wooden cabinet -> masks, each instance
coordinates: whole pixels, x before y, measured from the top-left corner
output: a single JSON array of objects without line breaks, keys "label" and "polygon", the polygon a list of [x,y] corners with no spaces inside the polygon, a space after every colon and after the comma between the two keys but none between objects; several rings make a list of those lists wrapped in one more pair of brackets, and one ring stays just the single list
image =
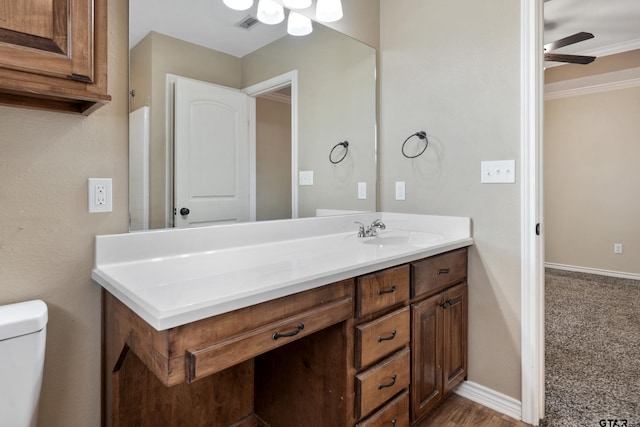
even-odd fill
[{"label": "wooden cabinet", "polygon": [[87,115],[111,99],[107,92],[107,0],[53,0],[45,2],[37,0],[4,0],[3,5],[3,15],[0,21],[0,104],[22,107],[82,114]]},{"label": "wooden cabinet", "polygon": [[356,313],[359,318],[374,313],[379,312],[395,305],[401,304],[407,301],[409,297],[409,284],[410,272],[409,265],[402,265],[402,266],[391,268],[362,276],[357,279],[357,288]]},{"label": "wooden cabinet", "polygon": [[[412,264],[413,281],[412,288],[421,290],[411,307],[412,325],[411,351],[412,355],[411,410],[411,421],[414,423],[426,416],[445,397],[467,377],[467,295],[466,272],[466,248]],[[438,274],[440,270],[448,273]]]},{"label": "wooden cabinet", "polygon": [[104,305],[105,345],[105,403],[106,425],[154,426],[158,425],[227,426],[324,426],[365,427],[384,426],[407,427],[425,418],[467,375],[467,250],[460,249],[211,317],[164,331],[157,331],[105,291]]},{"label": "wooden cabinet", "polygon": [[399,418],[393,414],[397,411],[398,403],[394,404],[397,395],[407,390],[410,383],[410,314],[407,305],[410,292],[410,266],[406,264],[358,277],[356,284],[355,367],[357,371],[355,383],[355,420],[359,421],[358,425],[381,425],[382,420],[392,420],[398,426],[408,426],[408,418]]}]

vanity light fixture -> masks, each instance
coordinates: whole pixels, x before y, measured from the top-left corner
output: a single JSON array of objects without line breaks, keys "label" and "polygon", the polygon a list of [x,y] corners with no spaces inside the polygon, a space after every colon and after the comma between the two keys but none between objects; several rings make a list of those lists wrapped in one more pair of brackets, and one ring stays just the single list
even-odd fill
[{"label": "vanity light fixture", "polygon": [[285,6],[290,9],[304,9],[310,7],[312,4],[312,0],[283,0],[284,6]]},{"label": "vanity light fixture", "polygon": [[289,12],[287,27],[288,34],[295,36],[304,36],[310,34],[313,30],[311,20],[307,17],[293,10]]},{"label": "vanity light fixture", "polygon": [[283,6],[277,3],[272,0],[259,0],[257,12],[257,16],[258,20],[265,24],[272,25],[278,24],[284,20],[284,11]]},{"label": "vanity light fixture", "polygon": [[343,16],[341,0],[318,0],[316,7],[316,17],[318,21],[323,22],[334,22],[340,20]]},{"label": "vanity light fixture", "polygon": [[[296,36],[302,36],[310,34],[313,31],[311,19],[304,15],[293,10],[294,9],[306,9],[312,5],[312,0],[282,0],[284,5],[291,9],[287,25],[287,30],[289,34]],[[264,24],[273,25],[281,23],[285,19],[284,7],[279,3],[273,0],[259,0],[257,10],[257,19]],[[317,0],[316,9],[316,19],[321,22],[334,22],[339,20],[343,17],[343,13],[341,0]],[[253,6],[253,0],[223,0],[224,4],[230,8],[236,10],[246,10]]]},{"label": "vanity light fixture", "polygon": [[223,0],[224,4],[230,8],[232,9],[241,11],[246,10],[252,7],[253,5],[253,0]]}]

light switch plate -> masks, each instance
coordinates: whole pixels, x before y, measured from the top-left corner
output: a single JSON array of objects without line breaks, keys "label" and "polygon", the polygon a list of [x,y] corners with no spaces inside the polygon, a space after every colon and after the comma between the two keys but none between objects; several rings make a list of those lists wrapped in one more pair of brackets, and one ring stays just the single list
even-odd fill
[{"label": "light switch plate", "polygon": [[313,185],[313,171],[299,171],[299,184],[300,186],[304,186]]},{"label": "light switch plate", "polygon": [[515,160],[502,160],[498,161],[481,161],[481,183],[515,183]]},{"label": "light switch plate", "polygon": [[358,182],[358,199],[363,200],[365,200],[367,197],[366,182]]},{"label": "light switch plate", "polygon": [[405,200],[405,182],[403,181],[398,181],[400,182],[395,182],[395,199],[398,200]]}]

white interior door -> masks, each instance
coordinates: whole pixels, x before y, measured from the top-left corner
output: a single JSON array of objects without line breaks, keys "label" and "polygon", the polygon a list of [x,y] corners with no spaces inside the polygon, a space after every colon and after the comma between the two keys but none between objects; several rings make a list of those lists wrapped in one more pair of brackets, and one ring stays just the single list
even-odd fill
[{"label": "white interior door", "polygon": [[249,139],[248,96],[237,90],[190,79],[178,77],[175,83],[175,109],[174,186],[174,227],[185,227],[247,221],[250,216],[249,179]]}]

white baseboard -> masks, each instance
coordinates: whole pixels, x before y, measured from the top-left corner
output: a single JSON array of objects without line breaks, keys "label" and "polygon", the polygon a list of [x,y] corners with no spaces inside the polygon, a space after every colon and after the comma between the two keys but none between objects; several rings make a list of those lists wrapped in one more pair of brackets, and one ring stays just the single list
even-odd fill
[{"label": "white baseboard", "polygon": [[549,268],[570,271],[614,277],[619,278],[629,279],[636,280],[640,280],[640,274],[614,271],[585,267],[551,263],[544,263],[545,268]]},{"label": "white baseboard", "polygon": [[470,381],[464,381],[454,392],[461,396],[494,410],[517,420],[521,420],[522,409],[521,408],[521,402],[515,399],[481,385]]}]

